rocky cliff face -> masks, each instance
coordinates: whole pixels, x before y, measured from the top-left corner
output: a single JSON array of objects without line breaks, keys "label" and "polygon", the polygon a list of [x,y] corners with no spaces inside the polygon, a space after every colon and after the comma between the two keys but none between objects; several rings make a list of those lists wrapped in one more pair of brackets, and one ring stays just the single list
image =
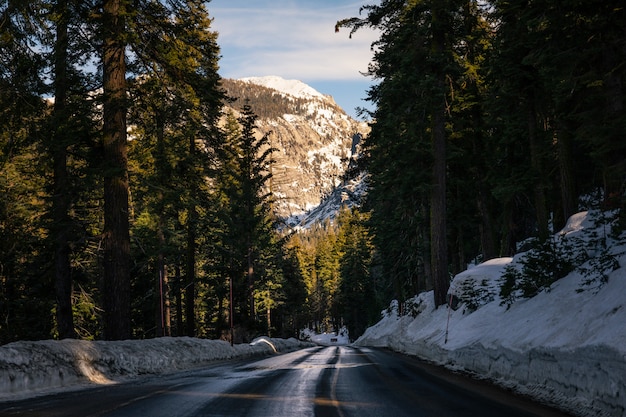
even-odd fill
[{"label": "rocky cliff face", "polygon": [[353,150],[353,140],[356,135],[366,135],[368,131],[367,123],[354,121],[335,103],[331,96],[323,95],[301,81],[287,80],[277,77],[259,77],[236,80],[224,80],[223,85],[230,96],[239,99],[228,106],[237,112],[247,99],[254,112],[259,116],[258,129],[260,134],[268,133],[272,146],[279,150],[273,154],[275,161],[272,173],[271,190],[276,200],[275,208],[277,215],[289,221],[292,225],[307,212],[313,209],[341,183],[341,178],[348,165],[348,161]]}]

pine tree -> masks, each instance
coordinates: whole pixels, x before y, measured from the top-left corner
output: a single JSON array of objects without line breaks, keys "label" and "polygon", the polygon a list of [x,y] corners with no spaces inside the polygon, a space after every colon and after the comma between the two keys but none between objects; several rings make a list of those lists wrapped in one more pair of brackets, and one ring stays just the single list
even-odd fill
[{"label": "pine tree", "polygon": [[23,339],[50,338],[52,331],[53,323],[49,313],[53,307],[54,286],[46,271],[50,266],[46,243],[48,223],[44,215],[49,208],[42,184],[46,184],[46,170],[48,166],[40,145],[44,131],[43,127],[48,107],[42,96],[48,91],[45,82],[46,61],[43,55],[30,46],[37,40],[43,40],[42,2],[2,2],[0,8],[0,102],[0,230],[2,238],[0,245],[0,343]]},{"label": "pine tree", "polygon": [[[168,86],[162,84],[163,77],[155,77],[139,81],[130,88],[134,99],[130,118],[135,127],[132,133],[135,139],[130,143],[131,171],[131,184],[136,202],[134,209],[139,215],[133,227],[135,235],[139,238],[153,279],[154,287],[147,289],[137,281],[134,286],[154,294],[154,308],[140,307],[153,313],[152,318],[156,318],[156,336],[169,336],[171,332],[168,284],[168,260],[176,256],[172,248],[173,244],[171,237],[174,233],[172,222],[172,218],[178,219],[177,194],[175,186],[177,180],[174,176],[174,170],[180,154],[184,155],[186,148],[178,142],[185,142],[172,131],[173,115],[179,114],[180,108],[175,107],[166,92]],[[150,321],[149,329],[154,324]]]},{"label": "pine tree", "polygon": [[403,3],[388,1],[377,7],[372,6],[367,9],[369,13],[368,19],[348,21],[356,29],[365,24],[379,25],[383,29],[380,40],[376,43],[380,46],[370,69],[371,74],[384,78],[384,82],[370,88],[367,99],[376,103],[375,122],[372,126],[372,130],[364,142],[365,164],[370,177],[366,207],[372,210],[371,226],[375,232],[375,244],[380,251],[385,274],[392,281],[393,297],[403,299],[418,291],[428,289],[430,278],[428,251],[428,183],[430,179],[428,173],[431,160],[427,138],[418,133],[426,129],[427,120],[417,107],[420,95],[419,80],[415,75],[425,59],[414,46],[422,40],[411,25],[402,23]]},{"label": "pine tree", "polygon": [[297,249],[289,246],[288,242],[285,242],[279,246],[281,250],[280,258],[282,262],[281,269],[283,278],[282,287],[282,304],[279,305],[275,316],[276,325],[278,332],[277,337],[299,337],[299,331],[307,326],[307,315],[306,302],[307,294],[304,280],[298,260]]},{"label": "pine tree", "polygon": [[462,25],[459,26],[464,40],[455,44],[453,49],[458,69],[451,83],[452,95],[455,99],[450,102],[450,125],[449,156],[447,160],[449,177],[448,208],[449,217],[455,220],[449,226],[449,239],[451,272],[455,274],[465,269],[468,262],[477,256],[477,247],[482,259],[490,259],[498,255],[498,245],[494,228],[495,218],[494,210],[495,202],[490,192],[491,178],[488,174],[492,165],[486,114],[487,88],[485,79],[486,69],[485,62],[491,47],[491,31],[485,14],[476,2],[468,1],[463,5]]},{"label": "pine tree", "polygon": [[[446,170],[449,115],[449,104],[454,98],[448,82],[459,71],[454,61],[454,47],[459,41],[458,37],[463,2],[457,1],[422,1],[410,2],[387,0],[376,6],[364,6],[369,15],[364,19],[354,18],[338,22],[338,27],[349,26],[354,31],[366,25],[382,29],[381,39],[374,44],[379,49],[370,68],[371,75],[382,78],[381,84],[370,89],[368,99],[378,105],[374,115],[376,123],[365,143],[368,160],[367,168],[372,178],[372,222],[377,234],[384,229],[378,216],[388,216],[389,208],[382,205],[404,200],[404,187],[396,185],[409,177],[413,190],[408,192],[410,205],[405,216],[421,230],[408,232],[412,238],[419,236],[421,242],[428,242],[430,257],[418,256],[417,262],[432,281],[436,305],[445,304],[449,283],[447,209],[447,174]],[[390,275],[396,275],[396,296],[402,296],[405,279],[391,269]],[[397,159],[387,153],[388,146],[403,149],[404,154]],[[389,175],[391,170],[403,165],[411,167],[408,171],[399,170],[403,175]],[[390,258],[403,269],[407,261],[397,254]],[[393,190],[399,191],[385,197],[376,195],[376,188],[383,194]],[[392,242],[380,242],[377,247],[384,247]],[[423,255],[424,251],[415,249],[411,253]],[[417,155],[421,158],[410,161],[406,158]],[[427,231],[422,229],[426,222],[429,226]],[[403,207],[394,211],[402,213]],[[424,171],[431,174],[424,177]],[[413,154],[408,149],[415,149]],[[410,275],[420,274],[416,271]]]},{"label": "pine tree", "polygon": [[229,279],[233,281],[234,295],[234,309],[237,321],[244,331],[252,331],[256,325],[255,292],[266,278],[260,269],[260,260],[273,244],[273,223],[270,215],[271,196],[267,188],[271,173],[270,166],[272,162],[271,155],[274,149],[270,147],[268,135],[259,137],[255,134],[257,117],[249,105],[245,105],[235,125],[232,114],[227,125],[226,139],[218,151],[219,185],[224,206],[222,210],[224,230],[223,234],[224,252],[229,268]]},{"label": "pine tree", "polygon": [[53,168],[52,225],[51,231],[55,242],[55,277],[57,330],[59,338],[72,338],[76,336],[73,313],[72,300],[73,285],[72,280],[73,273],[70,256],[72,222],[70,215],[72,204],[72,194],[69,161],[70,146],[81,136],[76,134],[80,129],[73,125],[72,114],[81,114],[75,109],[81,105],[68,106],[72,92],[78,89],[73,85],[72,75],[77,79],[77,74],[72,74],[70,50],[75,41],[71,38],[75,36],[70,25],[70,18],[75,12],[72,8],[73,4],[66,0],[59,0],[55,5],[52,16],[56,28],[55,33],[53,60],[54,76],[54,104],[51,118],[52,134],[50,146]]},{"label": "pine tree", "polygon": [[[169,263],[175,262],[173,270],[180,271],[179,262],[184,261],[185,283],[177,282],[177,330],[181,335],[183,323],[181,302],[185,303],[185,335],[194,336],[198,330],[196,322],[197,279],[199,243],[202,237],[198,231],[209,208],[206,179],[209,174],[210,152],[221,136],[217,127],[224,95],[219,86],[220,79],[217,73],[218,48],[207,10],[202,2],[192,0],[183,2],[169,3],[150,2],[142,5],[141,13],[130,14],[129,24],[131,28],[130,45],[136,58],[129,66],[135,74],[132,92],[135,101],[131,111],[140,136],[136,149],[151,155],[141,168],[147,175],[140,184],[145,193],[144,215],[155,219],[154,239],[158,241],[156,254],[157,294],[163,287],[164,298],[158,297],[158,322],[159,334],[167,333],[169,318],[167,311],[171,302],[167,295]],[[184,243],[173,239],[181,235],[180,229],[184,229]],[[184,251],[174,253],[170,248],[180,245]],[[179,292],[185,287],[184,299]]]},{"label": "pine tree", "polygon": [[337,327],[340,321],[339,309],[337,297],[340,281],[340,272],[339,263],[341,255],[339,246],[337,240],[337,234],[333,226],[327,225],[323,229],[326,233],[317,242],[315,246],[315,257],[314,262],[315,274],[314,289],[316,300],[315,311],[316,315],[315,320],[323,326],[323,331],[328,332],[332,330],[338,330]]},{"label": "pine tree", "polygon": [[57,121],[53,124],[57,132],[53,140],[54,147],[53,156],[54,177],[53,222],[56,227],[55,270],[55,280],[57,307],[57,325],[60,338],[71,338],[75,336],[71,298],[72,293],[70,253],[68,230],[69,223],[68,218],[70,208],[67,159],[67,144],[62,132],[64,126],[68,125],[66,108],[68,84],[67,69],[69,40],[68,42],[69,9],[66,1],[62,0],[57,3],[57,12],[58,18],[56,28],[55,57],[55,76],[54,80],[55,88],[54,117]]},{"label": "pine tree", "polygon": [[449,65],[451,44],[455,40],[450,40],[446,34],[455,31],[450,20],[453,12],[453,1],[435,1],[431,7],[430,14],[431,18],[430,23],[432,32],[431,51],[433,86],[431,94],[434,101],[431,109],[431,138],[433,154],[433,180],[430,201],[431,267],[435,301],[436,306],[445,304],[449,283],[448,246],[447,241],[447,180],[446,166],[447,152],[446,117],[449,93],[446,89],[446,79],[449,74]]},{"label": "pine tree", "polygon": [[341,277],[337,297],[337,302],[340,315],[348,327],[351,338],[358,338],[365,331],[367,327],[375,322],[382,307],[379,296],[378,289],[374,281],[372,272],[373,246],[366,227],[367,214],[362,214],[357,209],[348,210],[344,209],[338,217],[341,249],[340,268]]}]

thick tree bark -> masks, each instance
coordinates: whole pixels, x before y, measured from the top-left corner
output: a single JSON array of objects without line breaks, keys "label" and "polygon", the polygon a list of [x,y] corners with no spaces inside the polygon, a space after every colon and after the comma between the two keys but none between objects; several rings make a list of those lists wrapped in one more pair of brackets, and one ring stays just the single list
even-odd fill
[{"label": "thick tree bark", "polygon": [[189,210],[189,215],[187,227],[187,262],[186,266],[187,276],[187,281],[185,293],[185,305],[186,327],[186,335],[190,337],[195,337],[195,262],[196,240],[196,235],[195,230],[197,218],[196,208],[192,205]]},{"label": "thick tree bark", "polygon": [[555,142],[557,146],[560,181],[562,220],[557,226],[557,230],[564,226],[570,216],[576,213],[577,209],[576,199],[577,200],[571,149],[571,138],[566,129],[562,129],[556,132]]},{"label": "thick tree bark", "polygon": [[537,126],[536,113],[533,105],[534,95],[530,93],[529,98],[529,107],[527,111],[528,137],[532,171],[535,177],[536,182],[533,188],[534,200],[538,234],[539,239],[543,241],[549,237],[548,219],[549,221],[545,191],[545,187],[543,177],[543,168],[541,148],[539,141],[537,130]]},{"label": "thick tree bark", "polygon": [[[603,161],[604,165],[604,185],[605,197],[609,206],[624,209],[623,205],[626,203],[626,199],[623,197],[626,180],[626,159],[624,155],[623,135],[619,133],[605,139],[610,150],[605,156]],[[624,118],[624,86],[618,68],[624,63],[618,64],[620,59],[616,52],[607,47],[602,54],[602,61],[603,73],[606,74],[604,79],[605,111],[607,119],[613,122]],[[626,210],[622,210],[622,219]]]},{"label": "thick tree bark", "polygon": [[157,233],[160,248],[157,261],[158,265],[158,277],[157,286],[158,295],[157,328],[157,336],[171,336],[171,309],[168,272],[164,250],[165,244],[164,225],[163,216],[159,214],[159,228]]},{"label": "thick tree bark", "polygon": [[483,260],[491,259],[497,256],[496,245],[494,239],[494,233],[492,225],[494,222],[490,212],[488,200],[488,191],[486,186],[482,183],[478,185],[477,202],[477,206],[481,221],[479,225],[480,237]]},{"label": "thick tree bark", "polygon": [[155,158],[158,182],[157,199],[157,206],[158,226],[157,235],[159,247],[158,257],[157,261],[158,265],[157,290],[158,295],[157,324],[157,336],[171,336],[171,322],[170,299],[169,282],[168,271],[166,261],[166,245],[167,245],[165,233],[166,226],[165,211],[165,196],[163,190],[166,186],[167,180],[164,170],[167,163],[165,156],[165,116],[157,110],[157,116],[155,119],[157,143]]},{"label": "thick tree bark", "polygon": [[131,334],[130,317],[130,247],[129,224],[129,189],[127,165],[126,108],[125,50],[124,35],[125,27],[124,23],[125,5],[124,0],[103,0],[103,73],[104,107],[103,130],[104,172],[104,252],[103,256],[104,278],[104,337],[109,340],[118,340],[130,338]]},{"label": "thick tree bark", "polygon": [[52,201],[53,231],[55,238],[55,280],[57,329],[59,339],[75,337],[71,297],[72,287],[69,236],[69,211],[70,207],[68,171],[67,166],[67,129],[69,120],[67,116],[66,105],[68,83],[66,70],[68,55],[68,15],[67,2],[62,0],[57,3],[58,11],[58,20],[56,29],[55,60],[55,101],[53,110],[54,130],[52,148],[54,180],[54,193]]},{"label": "thick tree bark", "polygon": [[449,286],[447,245],[446,204],[446,142],[443,110],[441,109],[437,112],[436,110],[433,119],[433,134],[432,138],[433,142],[434,157],[433,166],[433,187],[431,193],[431,211],[430,215],[431,223],[431,263],[435,302],[436,306],[442,305],[446,303],[446,296]]},{"label": "thick tree bark", "polygon": [[182,279],[181,275],[180,266],[177,261],[175,268],[175,278],[176,282],[175,291],[176,307],[175,311],[176,317],[176,328],[175,336],[181,336],[184,334],[183,329],[183,321],[182,298]]},{"label": "thick tree bark", "polygon": [[[445,74],[442,68],[435,68],[437,79],[434,90],[439,97],[435,99],[432,119],[433,180],[431,194],[430,226],[431,236],[431,263],[435,302],[436,306],[445,304],[449,286],[447,243],[446,204],[446,145],[445,122],[446,103],[445,94]],[[433,40],[432,51],[433,59],[441,60],[445,50],[445,34],[443,24],[443,13],[445,13],[445,1],[444,4],[434,5],[432,12]]]}]

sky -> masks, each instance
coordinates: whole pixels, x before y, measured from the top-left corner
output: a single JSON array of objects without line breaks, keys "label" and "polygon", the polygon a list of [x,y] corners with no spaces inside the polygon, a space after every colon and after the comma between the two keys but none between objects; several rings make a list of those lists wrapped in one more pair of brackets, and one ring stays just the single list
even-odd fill
[{"label": "sky", "polygon": [[356,117],[355,107],[373,108],[369,102],[364,101],[368,87],[374,82],[371,78],[364,76],[372,57],[371,44],[379,37],[374,30],[364,28],[350,38],[348,28],[335,33],[335,23],[344,18],[359,16],[359,10],[362,5],[375,3],[377,1],[333,0],[213,0],[208,3],[209,14],[214,19],[212,27],[218,32],[218,43],[221,49],[220,75],[225,78],[239,78],[257,76],[275,75],[288,79],[296,79],[308,84],[323,94],[330,95],[351,116]]}]

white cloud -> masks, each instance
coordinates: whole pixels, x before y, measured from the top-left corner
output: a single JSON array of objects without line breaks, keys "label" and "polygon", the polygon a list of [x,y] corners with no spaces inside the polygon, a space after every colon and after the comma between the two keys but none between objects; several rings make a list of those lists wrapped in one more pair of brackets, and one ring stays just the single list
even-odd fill
[{"label": "white cloud", "polygon": [[218,42],[222,50],[221,69],[222,76],[237,78],[245,76],[274,74],[289,78],[316,80],[363,80],[359,71],[366,71],[372,56],[371,43],[379,37],[373,30],[363,29],[349,39],[347,28],[335,34],[334,27],[337,20],[357,15],[361,4],[352,2],[339,6],[325,6],[326,2],[300,1],[274,1],[266,3],[262,1],[224,0],[213,0],[209,5],[209,12],[214,17],[213,28],[219,32]]},{"label": "white cloud", "polygon": [[282,51],[269,51],[257,52],[241,56],[232,57],[224,56],[221,61],[222,75],[231,78],[238,78],[257,75],[277,75],[289,79],[314,80],[355,80],[362,81],[364,76],[360,73],[366,71],[370,57],[368,53],[363,53],[354,49],[337,47],[335,48],[327,48],[321,53],[319,49]]}]

